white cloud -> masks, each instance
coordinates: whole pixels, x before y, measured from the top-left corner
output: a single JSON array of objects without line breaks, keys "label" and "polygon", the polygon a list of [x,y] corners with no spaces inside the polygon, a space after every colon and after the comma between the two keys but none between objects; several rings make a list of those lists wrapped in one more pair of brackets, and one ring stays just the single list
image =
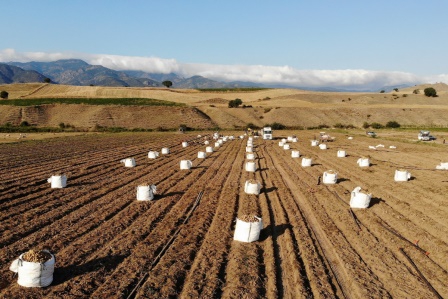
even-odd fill
[{"label": "white cloud", "polygon": [[99,65],[116,70],[139,70],[152,73],[176,73],[182,76],[187,77],[198,75],[211,79],[229,82],[234,81],[247,81],[265,84],[278,84],[302,87],[335,87],[361,89],[373,89],[391,85],[448,82],[448,74],[443,74],[425,77],[418,76],[412,73],[384,71],[374,71],[358,69],[336,70],[301,70],[286,66],[242,65],[221,65],[180,63],[173,59],[166,59],[155,57],[123,56],[118,55],[96,54],[69,52],[54,53],[36,52],[18,52],[13,49],[5,49],[0,51],[0,62],[7,62],[13,61],[20,62],[38,61],[47,62],[62,59],[81,59],[90,64]]}]

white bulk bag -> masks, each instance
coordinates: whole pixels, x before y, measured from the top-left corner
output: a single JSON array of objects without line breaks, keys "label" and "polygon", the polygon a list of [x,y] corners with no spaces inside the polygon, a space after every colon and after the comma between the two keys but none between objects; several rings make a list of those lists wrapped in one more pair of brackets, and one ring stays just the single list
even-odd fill
[{"label": "white bulk bag", "polygon": [[326,184],[336,184],[337,180],[337,174],[336,172],[332,170],[328,170],[323,173],[323,183]]},{"label": "white bulk bag", "polygon": [[205,140],[204,143],[204,145],[209,145],[209,141],[207,140]]},{"label": "white bulk bag", "polygon": [[248,161],[250,162],[246,162],[245,166],[245,170],[249,172],[255,172],[256,170],[256,166],[255,162],[254,162]]},{"label": "white bulk bag", "polygon": [[357,164],[361,167],[368,167],[370,166],[370,162],[369,158],[362,157],[357,160]]},{"label": "white bulk bag", "polygon": [[253,147],[251,146],[246,146],[246,152],[248,153],[253,152]]},{"label": "white bulk bag", "polygon": [[291,153],[291,157],[294,158],[299,158],[300,156],[300,152],[297,150],[292,150]]},{"label": "white bulk bag", "polygon": [[180,163],[180,169],[183,170],[189,170],[192,166],[192,162],[189,160],[181,160]]},{"label": "white bulk bag", "polygon": [[54,175],[48,179],[47,180],[48,183],[51,183],[51,188],[65,188],[67,183],[67,177],[64,175]]},{"label": "white bulk bag", "polygon": [[286,142],[281,141],[277,144],[281,147],[283,147],[285,143]]},{"label": "white bulk bag", "polygon": [[240,139],[244,139],[244,135],[240,135],[239,137]]},{"label": "white bulk bag", "polygon": [[149,151],[148,154],[148,158],[152,159],[156,159],[159,155],[159,153],[155,151]]},{"label": "white bulk bag", "polygon": [[221,146],[222,145],[224,141],[222,140],[224,139],[218,139],[217,143],[218,142]]},{"label": "white bulk bag", "polygon": [[411,173],[408,172],[408,171],[401,169],[402,170],[397,170],[395,171],[394,180],[397,181],[408,181],[411,177]]},{"label": "white bulk bag", "polygon": [[248,141],[252,141],[251,142],[253,141],[253,137],[248,137]]},{"label": "white bulk bag", "polygon": [[253,142],[252,141],[248,141],[246,144],[246,146],[253,146]]},{"label": "white bulk bag", "polygon": [[312,159],[307,157],[303,157],[302,159],[301,166],[304,167],[308,167],[312,166]]},{"label": "white bulk bag", "polygon": [[281,142],[283,142],[283,144],[287,143],[287,139],[283,138],[282,137]]},{"label": "white bulk bag", "polygon": [[255,157],[254,153],[247,153],[246,158],[249,160],[254,160],[255,158]]},{"label": "white bulk bag", "polygon": [[283,147],[284,150],[289,150],[290,149],[290,145],[288,144],[284,144]]},{"label": "white bulk bag", "polygon": [[246,194],[252,194],[259,195],[260,193],[261,188],[261,184],[259,182],[247,181],[245,183],[244,190]]},{"label": "white bulk bag", "polygon": [[213,153],[213,148],[211,146],[207,146],[209,147],[206,147],[206,153]]},{"label": "white bulk bag", "polygon": [[324,143],[320,144],[319,143],[319,148],[322,150],[326,150],[327,149],[327,145]]},{"label": "white bulk bag", "polygon": [[222,141],[225,142],[227,142],[228,138],[226,135],[225,137],[223,137]]},{"label": "white bulk bag", "polygon": [[202,151],[199,151],[198,154],[198,158],[206,158],[206,153]]},{"label": "white bulk bag", "polygon": [[126,167],[135,167],[136,165],[135,159],[133,158],[125,158],[127,159],[123,159],[119,162],[124,163],[125,168]]},{"label": "white bulk bag", "polygon": [[154,196],[155,193],[156,195],[156,186],[154,185],[141,185],[137,187],[137,200],[142,201],[148,201],[153,200]]},{"label": "white bulk bag", "polygon": [[292,136],[288,136],[287,139],[288,142],[292,142],[293,138]]},{"label": "white bulk bag", "polygon": [[440,164],[436,166],[436,169],[441,170],[448,170],[448,162],[441,162]]},{"label": "white bulk bag", "polygon": [[236,221],[236,225],[234,235],[234,240],[244,242],[253,242],[258,240],[260,235],[260,233],[263,227],[262,219],[258,217],[257,216],[258,222],[246,222],[241,220],[237,218]]},{"label": "white bulk bag", "polygon": [[221,145],[220,144],[219,142],[215,142],[214,146],[217,148]]},{"label": "white bulk bag", "polygon": [[346,139],[350,140],[353,140],[353,137],[350,136]]},{"label": "white bulk bag", "polygon": [[55,264],[55,258],[53,254],[46,250],[43,250],[51,255],[51,259],[43,263],[33,262],[28,262],[23,260],[23,254],[20,255],[19,258],[13,261],[10,267],[10,270],[18,274],[18,284],[25,287],[44,287],[48,286],[52,283]]},{"label": "white bulk bag", "polygon": [[346,157],[346,151],[344,150],[338,150],[337,155],[337,157]]},{"label": "white bulk bag", "polygon": [[357,187],[351,192],[350,207],[353,208],[366,208],[369,206],[371,198],[371,194],[367,194],[360,192],[361,188],[362,187]]},{"label": "white bulk bag", "polygon": [[184,148],[188,146],[188,142],[182,142],[182,147],[184,147]]},{"label": "white bulk bag", "polygon": [[317,140],[311,140],[311,146],[318,146],[319,145],[319,141]]},{"label": "white bulk bag", "polygon": [[165,154],[169,154],[170,153],[170,149],[165,147],[166,148],[163,148],[161,149],[161,153],[165,155]]},{"label": "white bulk bag", "polygon": [[294,143],[298,142],[298,138],[294,137],[292,139],[293,144]]}]

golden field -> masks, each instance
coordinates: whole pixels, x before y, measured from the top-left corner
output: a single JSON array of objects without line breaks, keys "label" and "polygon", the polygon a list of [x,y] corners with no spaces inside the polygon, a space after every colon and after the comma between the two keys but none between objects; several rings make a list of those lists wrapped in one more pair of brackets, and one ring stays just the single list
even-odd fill
[{"label": "golden field", "polygon": [[[207,92],[196,90],[157,88],[110,87],[90,86],[73,86],[35,83],[37,84],[12,84],[0,86],[0,90],[7,90],[10,99],[73,98],[149,98],[186,104],[185,107],[90,105],[83,104],[77,105],[57,104],[22,107],[5,105],[1,106],[0,115],[0,124],[8,123],[19,124],[23,121],[40,126],[56,126],[62,122],[81,128],[90,128],[96,125],[109,127],[148,128],[154,129],[160,127],[172,129],[184,124],[193,128],[203,129],[217,127],[228,129],[245,127],[249,123],[260,126],[277,122],[290,127],[315,127],[321,125],[333,126],[339,124],[361,127],[364,122],[385,124],[389,121],[396,121],[403,126],[418,127],[448,127],[448,85],[442,83],[415,86],[386,93],[346,92],[317,92],[294,89],[267,89],[251,91],[239,91]],[[248,108],[228,108],[228,101],[240,98]],[[423,93],[423,89],[429,86],[436,88],[438,98],[428,98]],[[420,94],[412,94],[415,89],[419,90]]]}]

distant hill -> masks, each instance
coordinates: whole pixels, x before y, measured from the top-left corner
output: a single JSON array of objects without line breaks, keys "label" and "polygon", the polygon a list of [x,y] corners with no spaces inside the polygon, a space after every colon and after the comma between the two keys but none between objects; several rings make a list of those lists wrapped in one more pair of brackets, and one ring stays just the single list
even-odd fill
[{"label": "distant hill", "polygon": [[19,67],[14,66],[6,64],[0,63],[0,84],[20,83],[24,83],[43,82],[45,78],[45,76],[34,70],[25,70]]},{"label": "distant hill", "polygon": [[25,70],[34,70],[43,74],[49,78],[55,83],[62,84],[82,86],[96,85],[101,86],[122,86],[143,87],[147,86],[152,87],[162,86],[160,82],[146,78],[137,78],[129,76],[124,72],[117,71],[106,68],[102,66],[88,64],[82,60],[76,59],[68,59],[66,60],[60,60],[52,62],[29,62],[25,63],[15,62],[10,62],[9,65],[13,65],[21,68]]}]

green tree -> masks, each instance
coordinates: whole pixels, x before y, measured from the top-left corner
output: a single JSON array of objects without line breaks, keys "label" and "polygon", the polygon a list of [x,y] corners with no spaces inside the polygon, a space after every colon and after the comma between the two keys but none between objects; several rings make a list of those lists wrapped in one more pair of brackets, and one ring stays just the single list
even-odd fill
[{"label": "green tree", "polygon": [[51,79],[47,77],[44,79],[45,84],[46,83],[51,83]]},{"label": "green tree", "polygon": [[380,93],[385,93],[385,90],[381,90]]},{"label": "green tree", "polygon": [[435,89],[431,87],[427,87],[429,88],[425,88],[424,91],[425,96],[430,97],[437,97],[437,93]]},{"label": "green tree", "polygon": [[173,85],[172,81],[166,80],[161,83],[166,87],[169,88]]},{"label": "green tree", "polygon": [[396,88],[392,89],[396,92],[398,92],[398,88]]},{"label": "green tree", "polygon": [[10,94],[6,91],[1,91],[0,94],[0,98],[5,99],[7,99],[9,95]]}]

